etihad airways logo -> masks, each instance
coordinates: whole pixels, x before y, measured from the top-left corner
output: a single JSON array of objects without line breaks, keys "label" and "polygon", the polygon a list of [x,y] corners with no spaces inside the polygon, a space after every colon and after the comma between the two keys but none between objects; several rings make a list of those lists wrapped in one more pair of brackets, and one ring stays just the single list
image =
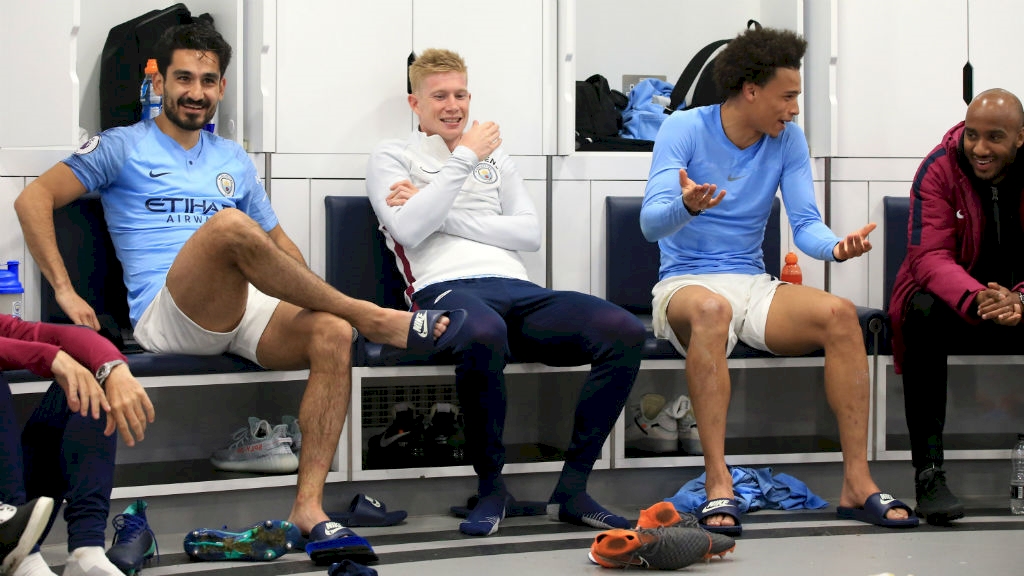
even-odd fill
[{"label": "etihad airways logo", "polygon": [[166,214],[166,223],[202,223],[223,208],[230,208],[231,204],[219,204],[211,200],[188,198],[150,198],[145,201],[146,210],[151,213]]}]

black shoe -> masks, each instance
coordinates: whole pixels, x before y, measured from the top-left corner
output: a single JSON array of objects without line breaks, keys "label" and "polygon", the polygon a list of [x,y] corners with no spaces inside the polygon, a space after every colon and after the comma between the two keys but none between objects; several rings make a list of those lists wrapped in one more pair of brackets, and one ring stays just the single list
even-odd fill
[{"label": "black shoe", "polygon": [[157,549],[157,542],[146,517],[147,503],[140,499],[131,505],[122,513],[113,518],[112,523],[115,529],[115,534],[111,548],[106,553],[107,558],[126,575],[133,576],[139,573],[144,563],[155,556]]},{"label": "black shoe", "polygon": [[54,499],[47,497],[40,497],[20,506],[15,506],[0,504],[0,573],[7,574],[13,573],[24,558],[30,553],[48,524],[54,504]]},{"label": "black shoe", "polygon": [[424,429],[425,444],[425,455],[430,466],[451,466],[463,464],[465,439],[464,428],[464,421],[458,407],[449,403],[436,403],[432,407]]},{"label": "black shoe", "polygon": [[425,461],[423,417],[418,414],[411,403],[403,402],[391,406],[391,422],[384,432],[369,439],[366,463],[368,469],[406,468],[423,466]]},{"label": "black shoe", "polygon": [[915,483],[917,504],[914,511],[916,515],[925,519],[928,524],[943,526],[964,516],[964,511],[962,503],[946,486],[945,471],[933,465],[918,472]]}]

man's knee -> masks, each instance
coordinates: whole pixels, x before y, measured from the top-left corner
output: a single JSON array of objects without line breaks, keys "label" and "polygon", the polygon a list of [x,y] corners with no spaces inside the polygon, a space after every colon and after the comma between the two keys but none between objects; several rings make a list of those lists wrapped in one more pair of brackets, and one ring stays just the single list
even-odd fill
[{"label": "man's knee", "polygon": [[340,317],[324,312],[314,312],[309,333],[309,339],[308,348],[311,362],[315,357],[335,357],[347,363],[350,361],[353,338],[353,329],[350,323]]},{"label": "man's knee", "polygon": [[259,225],[250,217],[240,210],[233,208],[225,208],[207,220],[200,229],[203,233],[213,235],[220,240],[221,245],[227,248],[247,247],[269,241],[269,238]]},{"label": "man's knee", "polygon": [[603,340],[617,343],[622,347],[628,349],[641,347],[646,339],[646,329],[643,323],[633,314],[619,307],[610,307],[600,314],[598,320],[601,327],[601,336]]},{"label": "man's knee", "polygon": [[862,339],[863,335],[856,306],[853,302],[845,298],[830,295],[827,302],[822,311],[826,342],[839,339],[845,341],[851,339]]},{"label": "man's knee", "polygon": [[699,333],[709,336],[727,337],[732,318],[732,310],[727,300],[718,294],[709,294],[694,301],[689,314],[692,333]]},{"label": "man's knee", "polygon": [[461,343],[455,346],[456,351],[472,351],[487,353],[493,355],[503,355],[508,346],[508,328],[504,321],[497,315],[488,315],[482,318],[473,318],[471,322],[465,322],[457,336]]}]

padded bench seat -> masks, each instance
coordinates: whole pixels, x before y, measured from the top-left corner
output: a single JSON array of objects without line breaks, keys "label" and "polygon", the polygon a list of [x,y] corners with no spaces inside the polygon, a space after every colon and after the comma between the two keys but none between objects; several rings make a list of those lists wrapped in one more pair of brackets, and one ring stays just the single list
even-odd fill
[{"label": "padded bench seat", "polygon": [[[606,202],[606,237],[605,296],[607,300],[620,306],[646,320],[648,324],[652,313],[651,290],[658,280],[660,253],[657,243],[647,241],[643,236],[639,222],[642,197],[607,197]],[[766,228],[762,249],[766,272],[778,278],[780,271],[781,247],[780,200],[776,197],[773,202],[772,209]],[[858,306],[857,310],[865,341],[866,350],[869,355],[875,354],[884,328],[885,315],[881,310]],[[644,359],[680,359],[679,355],[668,341],[655,338],[652,331],[648,330],[648,336],[644,346]],[[733,359],[774,358],[773,354],[755,349],[739,341],[728,358]],[[823,357],[823,349],[806,355],[808,357]]]},{"label": "padded bench seat", "polygon": [[[128,363],[133,375],[137,378],[228,373],[258,372],[264,369],[246,359],[234,355],[200,356],[177,354],[160,354],[144,352],[127,355]],[[42,381],[46,380],[26,370],[4,371],[4,376],[9,383]]]}]

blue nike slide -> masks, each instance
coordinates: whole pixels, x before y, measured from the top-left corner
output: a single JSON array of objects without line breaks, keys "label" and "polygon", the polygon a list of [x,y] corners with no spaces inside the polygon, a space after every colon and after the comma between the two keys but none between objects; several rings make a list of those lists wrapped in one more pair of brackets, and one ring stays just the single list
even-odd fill
[{"label": "blue nike slide", "polygon": [[349,527],[376,527],[391,526],[401,523],[408,516],[405,510],[388,511],[384,503],[379,500],[363,494],[357,494],[353,499],[347,511],[343,512],[329,512],[328,515],[332,520]]},{"label": "blue nike slide", "polygon": [[[701,528],[708,531],[733,537],[739,537],[742,533],[742,525],[740,519],[740,513],[738,502],[734,499],[726,498],[710,499],[704,502],[697,511],[696,515]],[[708,525],[704,521],[707,517],[716,515],[725,515],[734,518],[735,525]]]},{"label": "blue nike slide", "polygon": [[375,562],[379,559],[369,542],[351,530],[334,521],[326,521],[318,523],[311,531],[305,550],[315,564],[323,565],[350,560],[363,565]]},{"label": "blue nike slide", "polygon": [[[390,355],[406,352],[423,355],[447,350],[463,325],[467,317],[467,313],[465,309],[443,310],[424,310],[414,311],[409,325],[407,345],[404,350],[388,345],[383,346],[382,353]],[[449,317],[449,323],[445,331],[439,338],[435,339],[433,335],[433,328],[442,315]]]},{"label": "blue nike slide", "polygon": [[[854,520],[889,528],[912,528],[919,525],[919,520],[909,506],[885,493],[877,492],[868,497],[862,507],[837,507],[836,513],[838,518]],[[894,508],[904,508],[908,514],[908,519],[890,519],[886,517],[887,512]]]}]

